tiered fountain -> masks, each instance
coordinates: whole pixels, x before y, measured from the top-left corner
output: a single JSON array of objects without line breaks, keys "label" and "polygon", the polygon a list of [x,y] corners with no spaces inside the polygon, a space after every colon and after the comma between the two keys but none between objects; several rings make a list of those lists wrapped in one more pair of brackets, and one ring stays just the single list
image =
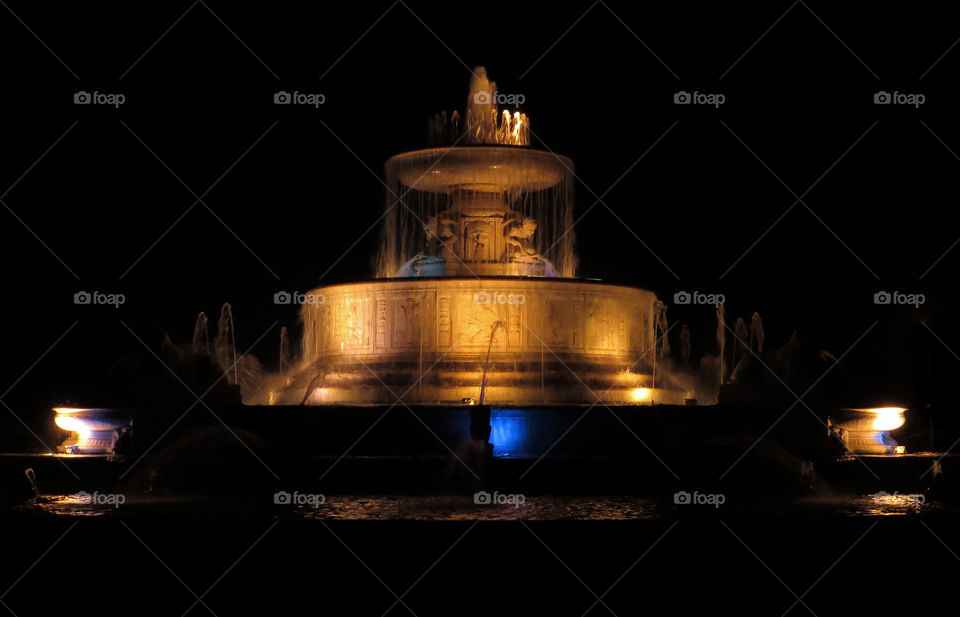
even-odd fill
[{"label": "tiered fountain", "polygon": [[588,404],[598,402],[637,404],[682,402],[685,393],[666,388],[655,358],[655,312],[663,308],[652,291],[575,279],[572,160],[529,147],[529,118],[518,112],[498,111],[494,98],[496,87],[482,67],[474,71],[464,123],[458,113],[438,115],[431,124],[431,140],[446,146],[398,154],[386,162],[387,195],[377,280],[322,287],[311,291],[303,308],[302,364],[271,389],[267,397],[272,404],[391,404],[400,396],[405,402],[430,405],[480,401],[498,405]]}]

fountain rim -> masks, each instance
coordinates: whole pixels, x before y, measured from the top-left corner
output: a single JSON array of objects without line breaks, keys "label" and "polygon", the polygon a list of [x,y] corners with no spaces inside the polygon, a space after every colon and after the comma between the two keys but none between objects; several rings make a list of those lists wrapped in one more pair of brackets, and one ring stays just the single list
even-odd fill
[{"label": "fountain rim", "polygon": [[536,284],[546,283],[567,285],[572,284],[584,284],[602,287],[612,287],[624,289],[631,289],[656,294],[653,290],[633,285],[626,285],[594,278],[556,277],[523,276],[501,275],[485,275],[483,276],[429,276],[374,278],[321,285],[310,289],[327,289],[348,286],[364,286],[374,284],[450,281],[503,282],[531,283]]},{"label": "fountain rim", "polygon": [[533,159],[543,158],[560,164],[568,173],[573,174],[575,166],[572,159],[564,155],[527,146],[516,146],[496,144],[463,144],[454,146],[425,148],[407,151],[395,154],[386,160],[384,167],[388,168],[391,163],[414,157],[414,155],[424,156],[434,154],[454,153],[459,151],[478,150],[509,152],[513,153],[522,152]]}]

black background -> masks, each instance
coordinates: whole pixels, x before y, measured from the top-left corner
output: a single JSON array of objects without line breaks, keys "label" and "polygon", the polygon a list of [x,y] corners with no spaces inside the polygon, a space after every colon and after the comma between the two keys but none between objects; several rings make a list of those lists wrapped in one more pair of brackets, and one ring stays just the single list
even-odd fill
[{"label": "black background", "polygon": [[[0,10],[0,56],[4,57],[0,181],[0,311],[4,365],[0,399],[37,429],[50,424],[50,406],[92,390],[113,363],[132,354],[154,362],[128,328],[155,349],[164,335],[188,343],[196,313],[233,303],[240,348],[245,351],[278,320],[298,335],[296,307],[274,305],[273,293],[371,277],[384,189],[375,177],[391,154],[424,146],[426,118],[441,109],[463,108],[472,66],[484,65],[503,93],[523,93],[538,146],[572,157],[577,164],[577,216],[618,183],[576,227],[581,275],[652,289],[669,304],[677,290],[725,293],[729,320],[759,311],[767,327],[767,348],[784,345],[797,327],[838,358],[877,322],[819,388],[842,382],[869,402],[905,403],[919,416],[951,413],[960,342],[953,275],[960,257],[956,220],[960,143],[957,121],[960,9],[947,3],[635,3],[269,3],[44,4],[5,0]],[[820,615],[925,606],[953,583],[954,554],[918,525],[887,520],[844,561],[845,552],[874,523],[852,518],[805,526],[789,520],[735,521],[725,530],[715,521],[666,538],[644,562],[635,561],[666,532],[667,523],[591,524],[533,523],[545,545],[517,525],[481,525],[418,585],[418,577],[465,531],[469,524],[332,524],[346,545],[312,525],[282,525],[245,560],[236,561],[269,524],[132,522],[158,560],[116,522],[85,523],[5,599],[20,613],[61,610],[179,615],[194,599],[175,582],[176,571],[221,614],[225,605],[258,615],[305,607],[323,614],[379,614],[394,600],[372,574],[400,593],[415,584],[407,602],[420,614],[542,613],[544,596],[578,616],[610,585],[623,580],[605,600],[621,614],[781,614],[801,592]],[[5,589],[74,523],[59,518],[52,524],[5,525],[4,547],[19,536],[24,546],[6,558]],[[670,306],[670,319],[691,324],[696,353],[713,353],[714,316],[710,308]],[[925,293],[922,308],[875,306],[872,296],[880,290]],[[76,306],[72,297],[80,290],[126,294],[123,307]],[[877,106],[872,97],[878,90],[925,94],[923,107]],[[278,90],[325,94],[322,108],[273,105]],[[723,93],[721,109],[672,103],[677,90]],[[125,94],[121,109],[72,103],[79,90]],[[268,367],[276,363],[277,327],[251,349]],[[949,521],[931,523],[951,546],[957,542]],[[129,603],[86,600],[94,589]],[[840,557],[830,578],[817,578]]]},{"label": "black background", "polygon": [[[827,380],[848,381],[871,402],[901,403],[918,410],[947,403],[958,361],[922,322],[951,347],[958,344],[952,274],[960,253],[948,250],[960,235],[954,223],[960,144],[955,79],[960,53],[950,49],[960,35],[956,9],[940,4],[897,6],[772,3],[758,5],[601,3],[597,4],[439,5],[410,4],[271,4],[270,9],[227,3],[47,7],[16,2],[0,13],[0,52],[5,58],[1,227],[4,355],[10,385],[50,348],[49,352],[4,398],[24,416],[46,420],[49,405],[91,387],[116,359],[145,350],[120,321],[155,348],[164,335],[188,343],[196,313],[205,310],[213,322],[224,300],[233,304],[241,350],[250,347],[277,320],[298,336],[296,307],[274,305],[273,293],[371,277],[384,189],[375,176],[391,154],[424,146],[427,116],[464,106],[471,67],[484,65],[503,93],[522,93],[538,146],[568,155],[577,163],[577,217],[617,184],[576,226],[581,275],[652,289],[670,305],[677,290],[725,293],[729,321],[757,310],[765,319],[768,349],[783,345],[797,327],[807,327],[814,344],[838,357],[878,321]],[[695,354],[715,353],[713,309],[672,306],[669,317],[693,326]],[[919,309],[873,305],[879,290],[925,293],[928,302]],[[125,293],[123,307],[75,306],[72,295],[80,290]],[[276,90],[325,94],[321,108],[274,105]],[[924,94],[921,108],[873,104],[877,90]],[[722,108],[673,104],[679,90],[724,94]],[[121,108],[72,103],[79,90],[125,94]],[[275,364],[279,327],[250,350],[269,367]]]}]

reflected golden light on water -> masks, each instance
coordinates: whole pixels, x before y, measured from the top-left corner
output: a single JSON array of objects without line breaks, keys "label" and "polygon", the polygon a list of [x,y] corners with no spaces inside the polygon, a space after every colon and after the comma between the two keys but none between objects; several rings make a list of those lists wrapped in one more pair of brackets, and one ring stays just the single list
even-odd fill
[{"label": "reflected golden light on water", "polygon": [[477,505],[472,497],[451,495],[421,496],[388,495],[380,496],[342,496],[330,496],[321,507],[300,506],[283,514],[288,517],[315,520],[359,520],[490,521],[521,520],[652,520],[660,517],[655,499],[647,497],[609,496],[552,496],[548,495],[526,496],[522,506],[506,504]]},{"label": "reflected golden light on water", "polygon": [[57,494],[55,495],[41,495],[33,500],[32,507],[52,515],[95,517],[114,514],[117,510],[113,505],[95,504],[79,494]]},{"label": "reflected golden light on water", "polygon": [[645,402],[651,400],[652,390],[649,388],[637,387],[639,388],[634,388],[631,392],[631,399],[636,402]]},{"label": "reflected golden light on water", "polygon": [[884,491],[880,491],[874,494],[865,496],[859,505],[858,514],[873,516],[899,516],[923,512],[927,504],[925,494],[900,494],[896,492],[891,494]]}]

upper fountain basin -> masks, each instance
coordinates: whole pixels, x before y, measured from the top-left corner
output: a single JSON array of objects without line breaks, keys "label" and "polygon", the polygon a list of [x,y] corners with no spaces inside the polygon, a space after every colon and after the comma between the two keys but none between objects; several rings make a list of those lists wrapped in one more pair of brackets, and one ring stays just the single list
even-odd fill
[{"label": "upper fountain basin", "polygon": [[479,146],[434,148],[403,153],[391,157],[386,163],[387,175],[398,178],[406,187],[420,191],[444,193],[456,186],[470,186],[478,190],[488,186],[492,190],[521,190],[525,191],[546,189],[560,184],[565,178],[573,175],[574,163],[568,157],[538,150],[506,146]]}]

